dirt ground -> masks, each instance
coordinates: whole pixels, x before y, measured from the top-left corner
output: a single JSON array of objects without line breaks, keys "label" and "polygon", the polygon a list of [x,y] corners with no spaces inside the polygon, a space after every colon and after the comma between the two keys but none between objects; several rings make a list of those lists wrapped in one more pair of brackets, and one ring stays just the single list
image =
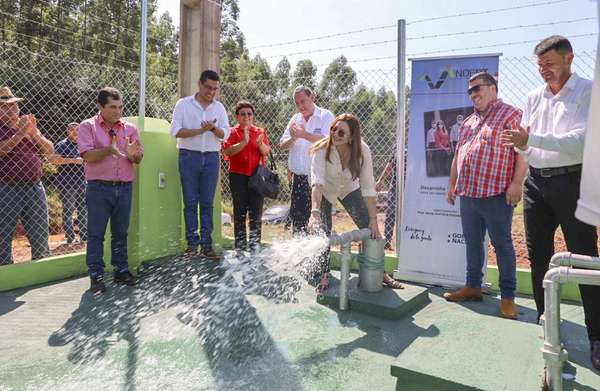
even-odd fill
[{"label": "dirt ground", "polygon": [[[513,241],[517,258],[517,267],[526,269],[530,268],[526,243],[523,220],[523,216],[520,214],[514,216],[512,230]],[[50,248],[53,256],[83,251],[85,251],[86,247],[85,243],[76,242],[71,244],[67,244],[63,233],[62,235],[52,235],[50,238]],[[13,256],[15,263],[25,262],[31,260],[31,250],[25,237],[20,237],[13,241]],[[263,225],[262,238],[267,241],[279,240],[291,237],[291,230],[284,230],[283,224],[277,225]],[[354,223],[346,212],[333,217],[333,230],[339,232],[345,232],[356,229]],[[566,246],[562,232],[559,228],[555,237],[555,252],[567,251]],[[488,264],[492,265],[496,265],[496,253],[490,244],[488,254]],[[233,227],[229,226],[224,226],[222,230],[224,236],[233,237]],[[378,216],[380,231],[383,234],[385,214],[381,213]],[[353,243],[352,250],[358,250],[358,243]],[[385,251],[390,254],[394,253],[395,249]],[[600,246],[600,228],[598,245]]]}]

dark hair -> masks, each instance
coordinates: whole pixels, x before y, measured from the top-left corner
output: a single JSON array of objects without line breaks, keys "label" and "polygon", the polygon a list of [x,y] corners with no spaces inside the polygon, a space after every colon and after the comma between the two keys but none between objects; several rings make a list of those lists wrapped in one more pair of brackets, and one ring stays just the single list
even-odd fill
[{"label": "dark hair", "polygon": [[293,92],[293,96],[301,92],[304,92],[310,98],[313,93],[310,88],[302,85],[300,85],[296,87]]},{"label": "dark hair", "polygon": [[535,47],[534,52],[535,56],[540,56],[552,50],[556,50],[559,55],[564,56],[573,52],[572,46],[567,38],[563,36],[559,35],[554,35],[544,39]]},{"label": "dark hair", "polygon": [[208,79],[210,79],[216,81],[220,81],[220,77],[219,76],[215,71],[210,70],[207,70],[203,71],[200,77],[200,81],[203,82],[204,82]]},{"label": "dark hair", "polygon": [[118,90],[116,88],[110,87],[105,87],[99,91],[98,96],[97,103],[98,103],[103,107],[108,103],[108,99],[111,98],[114,100],[118,100],[122,99],[122,93]]},{"label": "dark hair", "polygon": [[342,121],[347,123],[350,129],[352,137],[350,148],[351,152],[348,164],[348,167],[352,175],[352,180],[358,178],[363,163],[362,148],[362,142],[360,130],[360,124],[358,118],[351,114],[344,113],[335,118],[331,125],[329,136],[321,139],[313,144],[309,151],[309,155],[313,155],[317,151],[326,147],[326,160],[331,162],[330,157],[332,143],[333,131],[336,127],[337,123]]},{"label": "dark hair", "polygon": [[498,92],[498,86],[495,78],[490,74],[486,72],[479,72],[481,73],[477,73],[470,78],[468,82],[471,83],[475,81],[480,79],[484,81],[485,85],[486,84],[492,85],[496,87],[496,92]]},{"label": "dark hair", "polygon": [[249,108],[251,109],[253,114],[255,113],[255,110],[253,106],[250,102],[246,101],[239,101],[236,105],[234,113],[236,115],[238,115],[240,110],[244,108]]}]

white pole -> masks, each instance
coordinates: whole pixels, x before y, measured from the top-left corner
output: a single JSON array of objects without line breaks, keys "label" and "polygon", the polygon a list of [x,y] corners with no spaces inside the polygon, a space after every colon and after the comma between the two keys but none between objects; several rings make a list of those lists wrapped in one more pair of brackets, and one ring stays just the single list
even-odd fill
[{"label": "white pole", "polygon": [[402,208],[404,188],[404,178],[405,174],[404,170],[405,152],[405,121],[406,109],[405,88],[406,82],[405,78],[406,72],[406,21],[402,19],[398,21],[398,61],[397,94],[398,98],[397,113],[397,153],[396,170],[397,174],[396,193],[396,245],[395,247],[396,255],[399,256],[401,234]]},{"label": "white pole", "polygon": [[140,79],[139,102],[139,128],[144,130],[145,106],[146,82],[146,78],[147,34],[147,0],[142,0],[141,30],[140,60]]}]

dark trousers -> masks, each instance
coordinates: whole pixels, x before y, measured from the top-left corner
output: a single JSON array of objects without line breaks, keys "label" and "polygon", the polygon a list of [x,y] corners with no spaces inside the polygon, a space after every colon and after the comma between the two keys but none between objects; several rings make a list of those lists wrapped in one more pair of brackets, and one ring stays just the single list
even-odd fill
[{"label": "dark trousers", "polygon": [[[581,171],[549,177],[544,177],[534,174],[530,171],[524,185],[524,219],[532,276],[533,290],[537,308],[540,315],[544,310],[544,299],[543,278],[549,267],[549,262],[554,252],[554,237],[556,229],[560,225],[566,241],[568,251],[578,254],[593,256],[598,256],[597,238],[596,228],[580,221],[574,215],[580,193]],[[600,341],[600,286],[580,285],[580,289],[584,310],[589,339],[593,341]]]},{"label": "dark trousers", "polygon": [[86,260],[90,277],[98,277],[103,275],[105,264],[103,260],[105,232],[109,221],[111,230],[111,263],[114,267],[114,271],[121,273],[129,270],[127,247],[127,241],[132,203],[133,184],[129,183],[121,186],[115,186],[92,180],[87,183],[86,199],[88,214],[88,240]]},{"label": "dark trousers", "polygon": [[384,240],[388,243],[392,243],[396,216],[396,196],[397,191],[395,186],[389,188],[388,195],[388,199],[385,218],[384,233]]},{"label": "dark trousers", "polygon": [[300,175],[294,174],[292,188],[290,213],[294,234],[303,233],[307,233],[308,221],[310,217],[311,201],[311,188],[309,182],[308,175]]},{"label": "dark trousers", "polygon": [[73,227],[73,213],[77,211],[78,217],[79,234],[82,241],[87,241],[87,209],[85,201],[86,193],[86,184],[83,183],[78,186],[59,186],[58,189],[60,199],[63,205],[62,215],[63,229],[67,239],[71,240],[71,241],[75,239],[75,233]]},{"label": "dark trousers", "polygon": [[234,213],[234,223],[235,245],[236,249],[245,250],[247,244],[246,219],[247,215],[249,219],[250,243],[251,249],[254,250],[260,248],[262,216],[264,200],[263,196],[248,187],[250,176],[237,173],[229,173],[230,182],[230,186],[232,194]]},{"label": "dark trousers", "polygon": [[[369,222],[369,213],[367,204],[359,188],[349,194],[343,199],[339,200],[351,217],[359,229],[368,228]],[[321,204],[321,217],[327,236],[331,236],[332,224],[332,204],[323,196]],[[320,256],[320,266],[321,272],[330,272],[330,247]]]},{"label": "dark trousers", "polygon": [[[184,217],[186,229],[186,238],[189,249],[197,249],[199,245],[203,248],[212,247],[213,217],[213,205],[219,174],[220,161],[218,152],[201,152],[182,149],[179,152],[178,162],[184,202]],[[198,206],[200,206],[200,236],[198,232]]]}]

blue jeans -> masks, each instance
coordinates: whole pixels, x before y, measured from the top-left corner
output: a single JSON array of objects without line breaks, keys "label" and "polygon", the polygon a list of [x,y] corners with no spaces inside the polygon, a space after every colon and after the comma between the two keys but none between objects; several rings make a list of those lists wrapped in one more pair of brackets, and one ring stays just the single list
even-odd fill
[{"label": "blue jeans", "polygon": [[129,183],[121,186],[114,186],[96,181],[89,181],[87,185],[86,198],[88,213],[88,240],[86,260],[90,277],[97,277],[103,275],[105,264],[103,260],[104,241],[107,226],[110,218],[111,236],[111,263],[114,267],[114,272],[123,272],[129,270],[127,251],[127,238],[131,211],[133,184]]},{"label": "blue jeans", "polygon": [[477,289],[481,288],[486,248],[484,246],[485,233],[487,229],[492,244],[496,250],[499,273],[499,283],[502,299],[514,299],[516,287],[516,257],[512,240],[511,230],[514,207],[506,203],[506,195],[503,193],[495,196],[483,198],[460,197],[460,209],[463,232],[466,244],[467,271],[466,286]]},{"label": "blue jeans", "polygon": [[32,187],[22,187],[0,183],[0,265],[14,263],[12,256],[12,242],[20,217],[31,247],[33,260],[51,256],[48,242],[49,232],[49,224],[46,194],[42,184],[39,182]]},{"label": "blue jeans", "polygon": [[87,211],[85,199],[85,184],[82,183],[81,186],[60,186],[58,187],[60,199],[63,205],[62,216],[63,229],[66,235],[66,238],[72,241],[75,239],[75,233],[73,229],[73,221],[72,217],[74,212],[77,211],[78,215],[78,225],[80,230],[79,233],[81,240],[86,241],[87,239]]},{"label": "blue jeans", "polygon": [[[188,248],[197,249],[199,245],[203,247],[208,247],[212,245],[213,217],[213,202],[219,175],[219,169],[220,165],[218,152],[209,152],[205,153],[180,149],[178,159],[180,176],[184,201],[184,216],[186,228],[186,239],[188,243]],[[198,205],[200,205],[200,235],[198,235]]]}]

